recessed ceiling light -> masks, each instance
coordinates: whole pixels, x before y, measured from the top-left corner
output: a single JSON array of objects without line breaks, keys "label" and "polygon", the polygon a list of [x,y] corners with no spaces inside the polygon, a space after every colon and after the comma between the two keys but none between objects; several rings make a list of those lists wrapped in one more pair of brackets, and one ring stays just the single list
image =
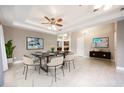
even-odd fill
[{"label": "recessed ceiling light", "polygon": [[112,6],[113,5],[104,5],[103,9],[105,10],[109,10]]},{"label": "recessed ceiling light", "polygon": [[93,12],[95,12],[99,10],[103,5],[94,5],[94,9]]},{"label": "recessed ceiling light", "polygon": [[94,9],[98,9],[102,7],[104,5],[94,5]]}]

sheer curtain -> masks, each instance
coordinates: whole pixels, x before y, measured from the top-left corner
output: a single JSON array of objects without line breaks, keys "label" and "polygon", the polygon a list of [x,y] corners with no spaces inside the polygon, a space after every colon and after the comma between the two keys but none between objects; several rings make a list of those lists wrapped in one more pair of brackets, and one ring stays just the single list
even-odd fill
[{"label": "sheer curtain", "polygon": [[2,25],[0,25],[0,47],[1,53],[0,51],[1,55],[2,59],[1,57],[2,61],[2,66],[4,67],[2,67],[4,72],[5,71],[8,69],[7,57],[6,57],[5,44],[4,37]]}]

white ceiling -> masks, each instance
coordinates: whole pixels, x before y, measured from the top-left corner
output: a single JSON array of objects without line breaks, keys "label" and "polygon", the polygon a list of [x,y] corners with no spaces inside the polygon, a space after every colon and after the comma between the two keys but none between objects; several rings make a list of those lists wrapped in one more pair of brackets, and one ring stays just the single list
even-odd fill
[{"label": "white ceiling", "polygon": [[[106,11],[105,12],[102,8],[97,11],[98,12],[93,12],[94,6],[92,5],[84,5],[80,6],[76,5],[40,5],[42,6],[35,5],[31,5],[23,6],[25,5],[18,6],[20,5],[2,6],[1,4],[0,9],[0,20],[3,25],[5,25],[15,27],[23,27],[23,29],[33,29],[34,31],[38,31],[51,34],[56,34],[69,32],[73,31],[77,31],[77,30],[86,28],[91,26],[108,22],[113,22],[117,20],[119,20],[124,17],[124,11],[120,11],[120,8],[124,7],[121,5],[113,5],[112,8]],[[56,18],[60,17],[64,20],[63,21],[62,25],[63,23],[62,31],[50,31],[48,28],[50,25],[41,24],[41,23],[47,21],[42,17],[47,16],[51,18]]]}]

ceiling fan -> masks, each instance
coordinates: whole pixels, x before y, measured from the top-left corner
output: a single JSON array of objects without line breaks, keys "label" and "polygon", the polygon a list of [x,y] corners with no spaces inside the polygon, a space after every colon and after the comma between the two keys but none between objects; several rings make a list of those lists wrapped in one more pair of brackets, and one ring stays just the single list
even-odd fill
[{"label": "ceiling fan", "polygon": [[49,22],[43,23],[41,24],[49,24],[61,27],[64,26],[60,23],[64,20],[61,18],[50,18],[46,16],[43,17]]}]

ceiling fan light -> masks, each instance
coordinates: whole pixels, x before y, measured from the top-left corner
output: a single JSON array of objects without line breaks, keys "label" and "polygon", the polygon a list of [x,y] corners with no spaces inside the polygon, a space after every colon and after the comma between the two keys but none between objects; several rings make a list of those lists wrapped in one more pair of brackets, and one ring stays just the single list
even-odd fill
[{"label": "ceiling fan light", "polygon": [[52,26],[47,28],[50,30],[57,30],[56,26],[55,25],[50,25]]},{"label": "ceiling fan light", "polygon": [[53,28],[56,28],[55,25],[50,26]]},{"label": "ceiling fan light", "polygon": [[51,30],[51,27],[48,27],[49,30]]},{"label": "ceiling fan light", "polygon": [[55,25],[53,25],[50,27],[54,30],[56,30],[57,29]]}]

